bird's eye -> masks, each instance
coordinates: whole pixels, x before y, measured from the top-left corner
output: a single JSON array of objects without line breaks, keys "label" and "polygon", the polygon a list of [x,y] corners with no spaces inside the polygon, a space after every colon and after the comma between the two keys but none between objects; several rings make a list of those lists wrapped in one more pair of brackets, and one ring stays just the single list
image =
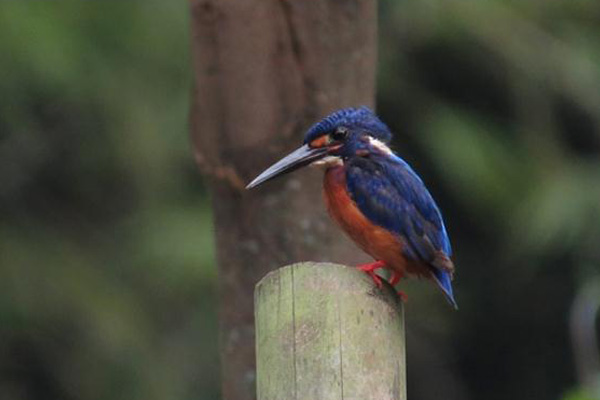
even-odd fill
[{"label": "bird's eye", "polygon": [[342,141],[346,139],[348,135],[348,128],[341,126],[335,129],[331,134],[331,138],[335,141]]}]

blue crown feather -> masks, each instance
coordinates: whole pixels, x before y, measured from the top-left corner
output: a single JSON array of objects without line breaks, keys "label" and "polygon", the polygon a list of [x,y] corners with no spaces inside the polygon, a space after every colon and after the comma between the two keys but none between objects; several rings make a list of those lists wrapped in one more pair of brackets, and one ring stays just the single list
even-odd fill
[{"label": "blue crown feather", "polygon": [[362,106],[357,108],[352,107],[339,110],[329,115],[311,127],[307,132],[305,136],[304,143],[308,143],[319,137],[332,131],[339,126],[344,126],[350,129],[362,130],[382,142],[387,143],[391,140],[392,136],[391,132],[387,126],[366,106]]}]

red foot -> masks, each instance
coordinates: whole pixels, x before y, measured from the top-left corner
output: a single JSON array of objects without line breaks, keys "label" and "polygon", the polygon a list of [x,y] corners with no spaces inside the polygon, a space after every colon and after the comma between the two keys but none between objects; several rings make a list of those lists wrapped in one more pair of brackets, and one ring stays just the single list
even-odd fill
[{"label": "red foot", "polygon": [[394,286],[399,283],[403,275],[394,270],[392,270],[391,275],[390,281],[389,281],[392,286]]},{"label": "red foot", "polygon": [[358,269],[363,271],[367,273],[369,273],[382,268],[387,268],[385,262],[381,261],[377,261],[370,263],[362,264],[358,266]]},{"label": "red foot", "polygon": [[386,268],[386,264],[382,261],[375,261],[375,262],[364,264],[358,265],[358,269],[370,275],[374,282],[377,287],[381,289],[383,285],[381,277],[375,272],[377,269]]},{"label": "red foot", "polygon": [[[368,274],[373,280],[376,286],[380,289],[383,287],[382,279],[375,271],[382,268],[388,268],[384,261],[376,261],[371,263],[362,264],[357,267],[360,270]],[[402,279],[403,275],[395,270],[391,270],[391,277],[389,282],[393,287]],[[396,292],[403,302],[407,301],[407,295],[401,291]]]}]

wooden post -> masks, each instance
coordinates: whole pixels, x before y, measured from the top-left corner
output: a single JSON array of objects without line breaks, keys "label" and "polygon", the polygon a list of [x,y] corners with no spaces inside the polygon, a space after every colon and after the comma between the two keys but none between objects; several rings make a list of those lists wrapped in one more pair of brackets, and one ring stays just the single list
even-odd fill
[{"label": "wooden post", "polygon": [[325,263],[301,263],[284,267],[270,273],[260,281],[255,290],[256,349],[257,353],[257,400],[406,400],[404,323],[402,303],[389,285],[377,289],[369,277],[355,268]]}]

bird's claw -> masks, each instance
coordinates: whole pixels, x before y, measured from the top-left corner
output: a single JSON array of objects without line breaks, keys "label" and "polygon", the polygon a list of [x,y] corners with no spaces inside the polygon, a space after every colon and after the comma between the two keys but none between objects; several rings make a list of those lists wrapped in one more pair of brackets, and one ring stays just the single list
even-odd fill
[{"label": "bird's claw", "polygon": [[369,274],[377,270],[377,269],[386,268],[386,264],[382,261],[376,261],[370,263],[362,264],[358,266],[358,269],[365,272]]},{"label": "bird's claw", "polygon": [[377,261],[370,263],[362,264],[358,266],[358,269],[364,272],[370,276],[373,280],[376,285],[380,290],[383,286],[382,278],[375,272],[377,269],[386,268],[386,264],[382,261]]},{"label": "bird's claw", "polygon": [[391,276],[389,283],[393,286],[397,285],[400,281],[402,277],[402,274],[392,269]]},{"label": "bird's claw", "polygon": [[366,273],[369,275],[370,275],[374,282],[377,287],[377,288],[381,289],[383,288],[383,284],[382,279],[378,274],[373,271],[369,272]]},{"label": "bird's claw", "polygon": [[[358,265],[358,269],[368,274],[373,280],[376,286],[381,289],[383,286],[382,279],[375,271],[382,268],[388,268],[384,261],[375,261],[375,262]],[[389,269],[391,270],[391,277],[389,281],[390,285],[394,286],[399,283],[402,277],[402,274],[394,270]],[[404,301],[407,296],[400,292],[399,292]]]}]

